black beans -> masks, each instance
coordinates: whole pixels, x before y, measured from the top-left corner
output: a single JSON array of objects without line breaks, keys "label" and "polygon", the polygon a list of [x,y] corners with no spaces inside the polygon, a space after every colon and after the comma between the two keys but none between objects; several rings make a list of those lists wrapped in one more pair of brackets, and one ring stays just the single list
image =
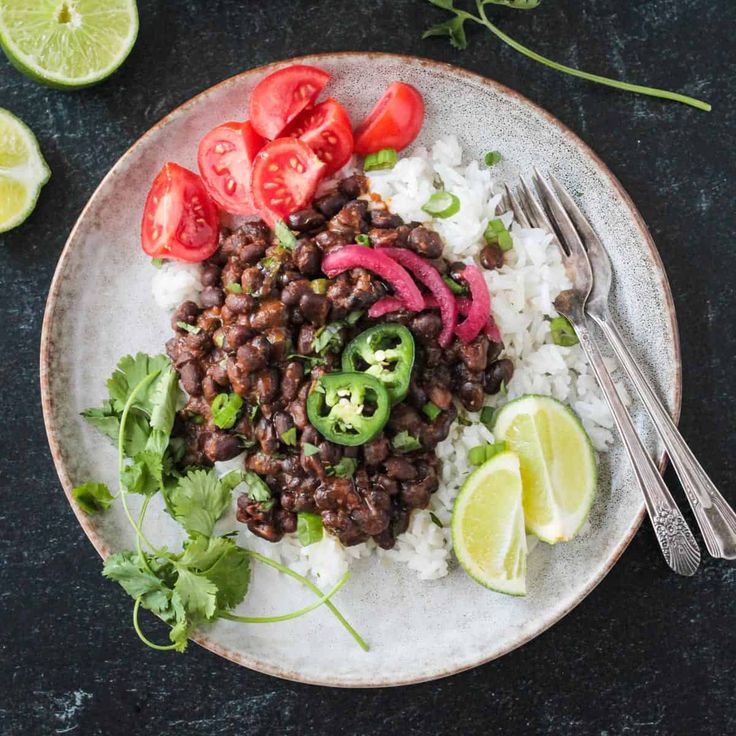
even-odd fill
[{"label": "black beans", "polygon": [[409,324],[410,329],[418,339],[428,342],[436,339],[442,328],[442,321],[440,316],[436,312],[426,311],[412,318]]},{"label": "black beans", "polygon": [[253,331],[248,327],[244,325],[236,323],[225,328],[223,335],[223,348],[230,350],[235,350],[242,345],[253,335]]},{"label": "black beans", "polygon": [[388,440],[382,433],[362,447],[364,459],[367,465],[378,465],[384,461],[388,456],[390,449]]},{"label": "black beans", "polygon": [[332,217],[346,204],[349,199],[346,195],[338,191],[334,191],[319,198],[314,201],[314,207],[323,215],[328,218]]},{"label": "black beans", "polygon": [[310,355],[313,351],[312,346],[316,331],[314,326],[310,324],[305,324],[300,329],[298,335],[296,348],[298,353],[302,355]]},{"label": "black beans", "polygon": [[342,180],[339,184],[339,190],[347,197],[351,199],[355,199],[368,191],[368,181],[366,177],[361,175],[353,175]]},{"label": "black beans", "polygon": [[247,266],[257,263],[265,254],[267,246],[266,241],[251,243],[238,248],[237,257],[240,264]]},{"label": "black beans", "polygon": [[385,469],[388,477],[398,481],[414,480],[417,476],[417,471],[413,463],[402,457],[396,456],[387,458],[384,462]]},{"label": "black beans", "polygon": [[325,254],[334,248],[341,247],[353,239],[355,233],[349,233],[350,237],[347,237],[339,232],[328,230],[321,232],[314,237],[314,241],[322,250]]},{"label": "black beans", "polygon": [[255,305],[255,301],[253,297],[247,294],[241,293],[228,293],[225,299],[225,304],[230,311],[235,314],[246,314],[250,312]]},{"label": "black beans", "polygon": [[461,402],[466,409],[473,412],[480,411],[484,402],[484,389],[481,383],[467,381],[460,384],[457,390],[458,396]]},{"label": "black beans", "polygon": [[322,227],[325,223],[325,216],[321,213],[310,207],[292,212],[287,219],[287,223],[290,228],[302,232],[307,232]]},{"label": "black beans", "polygon": [[285,305],[277,299],[270,299],[261,303],[251,317],[251,327],[257,331],[262,331],[272,327],[286,324],[288,317],[288,312]]},{"label": "black beans", "polygon": [[285,412],[276,412],[272,418],[272,421],[274,429],[279,438],[283,440],[283,435],[288,432],[288,430],[295,426],[292,417]]},{"label": "black beans", "polygon": [[206,287],[218,285],[220,282],[221,268],[215,264],[207,264],[203,269],[201,275],[201,283]]},{"label": "black beans", "polygon": [[311,285],[309,281],[305,279],[300,279],[298,280],[292,281],[285,286],[281,293],[281,299],[284,304],[288,306],[296,306],[299,302],[301,297],[308,292],[312,293]]},{"label": "black beans", "polygon": [[191,396],[200,396],[202,393],[202,384],[203,372],[199,363],[193,360],[186,363],[179,368],[179,373],[182,386],[187,393]]},{"label": "black beans", "polygon": [[470,372],[481,372],[486,369],[488,361],[488,340],[484,335],[480,335],[468,344],[462,345],[458,350],[458,355]]},{"label": "black beans", "polygon": [[222,289],[214,286],[206,286],[200,293],[199,297],[201,305],[206,308],[220,306],[224,303],[225,297],[224,293]]},{"label": "black beans", "polygon": [[261,370],[256,376],[255,389],[256,395],[260,397],[262,402],[269,402],[276,397],[279,387],[279,376],[278,371],[274,368]]},{"label": "black beans", "polygon": [[326,296],[314,293],[311,289],[302,295],[299,301],[299,309],[304,317],[314,325],[321,326],[325,324],[330,310],[330,302]]},{"label": "black beans", "polygon": [[229,460],[238,455],[243,449],[240,441],[236,436],[223,432],[212,432],[205,441],[204,448],[204,452],[208,459],[214,462]]},{"label": "black beans", "polygon": [[185,301],[177,308],[172,318],[172,329],[180,334],[188,332],[180,327],[177,323],[182,322],[191,325],[195,325],[200,311],[200,309],[197,304],[192,301]]},{"label": "black beans", "polygon": [[236,361],[239,367],[246,373],[251,373],[260,370],[266,366],[268,362],[270,350],[270,345],[266,339],[261,337],[256,337],[246,344],[239,347],[236,356]]},{"label": "black beans", "polygon": [[404,223],[403,219],[399,216],[392,213],[387,209],[374,209],[370,211],[370,221],[374,228],[397,228]]},{"label": "black beans", "polygon": [[321,252],[319,248],[315,243],[308,239],[300,239],[297,243],[294,253],[294,260],[298,269],[304,276],[311,277],[315,277],[321,275]]},{"label": "black beans", "polygon": [[292,401],[297,395],[304,377],[304,367],[301,361],[294,361],[287,364],[283,372],[281,380],[281,390],[283,398],[287,401]]},{"label": "black beans", "polygon": [[514,366],[512,361],[508,359],[500,359],[492,363],[485,372],[483,378],[483,386],[486,393],[491,394],[497,394],[501,389],[502,384],[507,387],[513,376],[514,370]]},{"label": "black beans", "polygon": [[442,255],[443,247],[442,239],[438,233],[423,226],[420,226],[413,229],[409,234],[407,243],[409,248],[429,259],[434,259],[438,258]]},{"label": "black beans", "polygon": [[504,264],[504,251],[498,246],[500,245],[494,243],[486,246],[481,250],[480,257],[480,261],[484,268],[491,270],[501,268]]}]

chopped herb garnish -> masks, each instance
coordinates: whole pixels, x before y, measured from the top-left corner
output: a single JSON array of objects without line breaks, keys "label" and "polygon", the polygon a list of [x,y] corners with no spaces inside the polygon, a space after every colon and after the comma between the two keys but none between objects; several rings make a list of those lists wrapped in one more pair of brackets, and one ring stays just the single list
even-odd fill
[{"label": "chopped herb garnish", "polygon": [[311,281],[310,284],[313,291],[315,293],[324,295],[326,292],[329,285],[329,280],[325,278],[319,278]]},{"label": "chopped herb garnish", "polygon": [[344,341],[342,331],[345,326],[345,321],[340,320],[329,324],[317,330],[313,339],[312,345],[312,349],[320,355],[324,355],[329,352],[338,353],[342,349]]},{"label": "chopped herb garnish", "polygon": [[398,160],[397,150],[391,148],[385,148],[367,155],[364,160],[364,172],[379,170],[386,170],[394,168]]},{"label": "chopped herb garnish", "polygon": [[72,491],[72,496],[75,500],[78,506],[87,514],[92,514],[106,509],[110,506],[114,499],[107,486],[102,483],[88,482],[75,487]]},{"label": "chopped herb garnish", "polygon": [[334,475],[341,478],[348,478],[352,477],[357,466],[356,461],[352,458],[343,456],[339,462],[333,466],[330,466],[327,472],[330,475]]},{"label": "chopped herb garnish", "polygon": [[291,353],[287,355],[287,359],[295,359],[304,361],[310,369],[315,366],[320,366],[326,364],[326,360],[321,357],[304,355],[296,353]]},{"label": "chopped herb garnish", "polygon": [[297,239],[293,232],[288,227],[282,219],[277,219],[274,225],[274,232],[280,243],[283,247],[289,250],[294,250],[297,243]]},{"label": "chopped herb garnish", "polygon": [[505,380],[502,380],[500,385],[499,392],[500,394],[504,396],[508,395],[508,388]]},{"label": "chopped herb garnish", "polygon": [[488,443],[471,448],[468,452],[468,460],[473,465],[478,466],[489,460],[493,457],[506,449],[506,444],[503,440],[502,442]]},{"label": "chopped herb garnish", "polygon": [[161,269],[164,263],[164,259],[158,258],[153,258],[151,259],[151,263],[156,269]]},{"label": "chopped herb garnish", "polygon": [[346,318],[346,322],[349,326],[353,326],[360,320],[364,313],[362,310],[356,310],[349,313]]},{"label": "chopped herb garnish", "polygon": [[287,430],[281,433],[280,437],[283,443],[290,446],[296,446],[297,436],[297,432],[296,427],[292,427]]},{"label": "chopped herb garnish", "polygon": [[441,414],[441,409],[437,405],[430,401],[425,404],[422,408],[423,413],[432,421]]},{"label": "chopped herb garnish", "polygon": [[502,160],[502,155],[497,151],[490,151],[485,154],[484,158],[484,162],[487,166],[491,167],[498,163]]},{"label": "chopped herb garnish", "polygon": [[481,411],[479,419],[482,424],[486,426],[489,430],[493,428],[492,427],[494,422],[495,411],[492,407],[488,406],[484,406]]},{"label": "chopped herb garnish", "polygon": [[225,289],[230,293],[239,294],[243,293],[243,288],[241,284],[237,282],[231,282],[226,285]]},{"label": "chopped herb garnish", "polygon": [[259,402],[250,406],[248,410],[248,417],[250,422],[253,423],[255,420],[259,410]]},{"label": "chopped herb garnish", "polygon": [[421,443],[417,438],[411,435],[408,431],[405,430],[400,432],[393,438],[391,443],[394,449],[398,451],[408,453],[421,449]]},{"label": "chopped herb garnish", "polygon": [[472,422],[468,419],[464,412],[459,412],[457,419],[458,424],[462,426],[471,426]]},{"label": "chopped herb garnish", "polygon": [[430,510],[429,515],[431,520],[434,524],[440,528],[444,528],[444,526],[440,519],[432,512]]},{"label": "chopped herb garnish", "polygon": [[553,343],[559,346],[569,347],[578,344],[579,340],[574,329],[568,319],[563,316],[559,316],[551,320],[550,325]]},{"label": "chopped herb garnish", "polygon": [[358,234],[355,238],[356,244],[366,247],[370,247],[371,243],[369,236],[366,234]]},{"label": "chopped herb garnish", "polygon": [[324,531],[321,516],[318,514],[306,512],[300,512],[297,516],[297,536],[299,541],[302,546],[308,546],[319,541],[323,538]]},{"label": "chopped herb garnish", "polygon": [[513,248],[513,242],[512,237],[506,227],[500,219],[496,218],[489,222],[484,233],[484,240],[489,244],[498,244],[502,251],[506,252]]},{"label": "chopped herb garnish", "polygon": [[189,417],[189,421],[196,425],[200,425],[204,424],[205,420],[204,416],[198,413],[190,413]]},{"label": "chopped herb garnish", "polygon": [[244,402],[241,396],[236,393],[221,393],[216,396],[211,405],[211,408],[214,424],[221,429],[228,429],[234,426]]},{"label": "chopped herb garnish", "polygon": [[309,457],[320,453],[320,448],[313,444],[308,442],[304,442],[302,446],[302,450],[305,456]]},{"label": "chopped herb garnish", "polygon": [[202,328],[198,326],[189,324],[189,323],[182,321],[177,321],[176,324],[177,327],[191,334],[196,335],[200,333]]},{"label": "chopped herb garnish", "polygon": [[220,332],[217,332],[213,337],[213,341],[216,346],[220,348],[222,348],[224,344],[224,333]]},{"label": "chopped herb garnish", "polygon": [[266,275],[272,277],[276,275],[280,268],[282,264],[281,260],[272,256],[267,256],[269,257],[264,258],[259,262],[262,270],[264,271]]},{"label": "chopped herb garnish", "polygon": [[460,200],[455,194],[445,191],[440,191],[432,194],[429,199],[420,209],[436,218],[444,219],[452,216],[460,211]]},{"label": "chopped herb garnish", "polygon": [[259,475],[252,471],[248,471],[244,475],[243,479],[247,485],[247,494],[252,501],[265,502],[271,500],[272,496],[270,489],[266,483]]},{"label": "chopped herb garnish", "polygon": [[459,283],[450,277],[448,276],[442,276],[443,280],[445,283],[455,295],[465,295],[469,292],[465,285]]}]

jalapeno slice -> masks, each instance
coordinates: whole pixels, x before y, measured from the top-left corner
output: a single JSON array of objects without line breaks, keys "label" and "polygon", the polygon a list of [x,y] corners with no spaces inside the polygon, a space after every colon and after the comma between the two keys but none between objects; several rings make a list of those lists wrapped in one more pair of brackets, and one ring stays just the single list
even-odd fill
[{"label": "jalapeno slice", "polygon": [[387,324],[372,327],[355,337],[342,352],[342,371],[360,372],[377,377],[387,390],[392,404],[397,403],[405,398],[409,388],[415,356],[415,347],[413,335],[405,326],[397,324]]},{"label": "jalapeno slice", "polygon": [[307,398],[307,413],[311,423],[326,440],[345,446],[355,446],[364,444],[374,438],[383,428],[389,419],[391,404],[387,390],[378,379],[365,373],[343,372],[322,375],[316,382]]}]

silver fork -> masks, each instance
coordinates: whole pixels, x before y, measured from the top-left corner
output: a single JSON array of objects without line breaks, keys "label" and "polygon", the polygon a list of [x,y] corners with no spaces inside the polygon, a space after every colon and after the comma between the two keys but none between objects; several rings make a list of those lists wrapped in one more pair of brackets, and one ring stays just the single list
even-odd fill
[{"label": "silver fork", "polygon": [[650,416],[655,428],[660,435],[692,509],[709,553],[714,557],[736,559],[736,513],[719,492],[692,452],[627,347],[609,313],[608,300],[612,282],[612,269],[609,257],[602,243],[580,209],[555,177],[549,176],[554,189],[581,237],[594,273],[594,285],[585,307],[586,314],[598,324],[639,395]]},{"label": "silver fork", "polygon": [[521,184],[522,207],[511,189],[507,186],[507,195],[516,218],[522,226],[540,227],[551,232],[560,251],[565,268],[574,288],[562,292],[555,301],[556,310],[571,322],[609,406],[633,468],[635,477],[643,495],[656,537],[669,568],[682,575],[693,575],[700,563],[700,551],[694,538],[649,454],[644,447],[616,388],[597,345],[588,328],[585,312],[585,305],[593,288],[593,273],[584,247],[573,225],[559,201],[541,177],[536,177],[535,184],[565,244],[558,239],[537,199],[523,178]]}]

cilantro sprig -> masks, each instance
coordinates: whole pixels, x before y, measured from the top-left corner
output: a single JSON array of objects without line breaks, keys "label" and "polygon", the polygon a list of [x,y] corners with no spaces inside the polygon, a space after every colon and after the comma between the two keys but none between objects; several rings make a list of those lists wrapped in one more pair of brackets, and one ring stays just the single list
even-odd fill
[{"label": "cilantro sprig", "polygon": [[454,48],[461,50],[466,49],[468,44],[465,26],[466,22],[476,23],[484,27],[503,42],[519,53],[543,65],[563,73],[593,82],[621,90],[669,100],[688,105],[707,112],[712,109],[709,103],[692,97],[662,89],[629,83],[594,74],[561,64],[539,54],[511,38],[493,23],[489,19],[486,12],[486,5],[501,5],[521,10],[531,10],[539,6],[541,0],[475,0],[477,15],[455,6],[455,0],[427,0],[432,4],[453,14],[449,19],[431,27],[423,34],[423,38],[434,36],[447,36]]},{"label": "cilantro sprig", "polygon": [[[332,603],[331,598],[348,581],[348,572],[326,593],[299,574],[276,561],[234,543],[231,534],[217,535],[214,526],[231,504],[233,489],[245,481],[253,499],[268,504],[268,486],[255,474],[233,471],[219,478],[213,469],[190,468],[182,474],[175,468],[184,448],[171,434],[177,409],[184,403],[176,372],[167,357],[140,354],[122,358],[108,384],[109,398],[100,407],[85,411],[82,416],[118,444],[119,500],[136,536],[135,548],[108,556],[103,567],[104,576],[119,583],[134,600],[132,626],[143,643],[159,651],[184,651],[194,628],[221,618],[248,623],[268,623],[294,619],[325,604],[364,650],[368,646]],[[250,586],[252,560],[274,568],[298,581],[318,597],[313,603],[301,609],[274,616],[248,617],[232,612],[244,599]],[[142,530],[150,500],[160,492],[169,512],[187,535],[179,553],[155,545]],[[103,483],[85,483],[72,490],[73,497],[84,513],[104,512],[116,499]],[[158,644],[148,639],[140,625],[140,608],[150,610],[170,626],[168,644]],[[129,493],[144,496],[137,517],[133,515],[129,502]]]}]

